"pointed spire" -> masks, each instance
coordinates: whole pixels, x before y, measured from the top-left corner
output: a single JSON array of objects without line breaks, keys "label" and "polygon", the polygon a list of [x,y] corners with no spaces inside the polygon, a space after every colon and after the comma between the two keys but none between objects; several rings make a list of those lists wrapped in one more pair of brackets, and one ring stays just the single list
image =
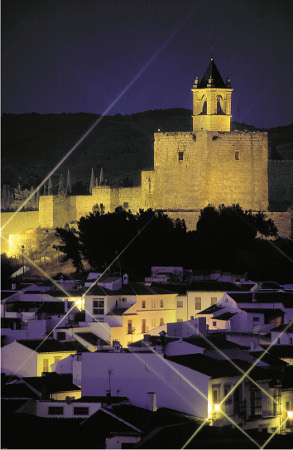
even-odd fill
[{"label": "pointed spire", "polygon": [[198,87],[199,80],[197,75],[196,78],[195,77],[193,88],[197,89]]},{"label": "pointed spire", "polygon": [[91,177],[89,189],[90,194],[92,194],[92,190],[94,186],[95,188],[95,179],[94,170],[92,167],[91,172]]},{"label": "pointed spire", "polygon": [[63,175],[61,172],[59,183],[58,190],[58,194],[60,195],[64,195],[65,193],[64,182]]},{"label": "pointed spire", "polygon": [[51,176],[48,181],[48,195],[53,195],[53,186]]},{"label": "pointed spire", "polygon": [[100,172],[99,181],[99,185],[101,186],[105,184],[104,174],[103,167],[101,167]]},{"label": "pointed spire", "polygon": [[[211,87],[207,85],[209,84],[213,84],[212,88],[213,87],[220,88],[226,88],[226,86],[215,64],[214,59],[212,56],[208,67],[198,87],[201,88]],[[210,83],[210,80],[212,80],[212,83]]]},{"label": "pointed spire", "polygon": [[2,208],[5,209],[7,208],[8,200],[8,192],[7,185],[4,184],[1,192],[1,200]]},{"label": "pointed spire", "polygon": [[35,198],[36,208],[39,209],[39,201],[40,193],[40,189],[38,189],[35,195]]},{"label": "pointed spire", "polygon": [[32,195],[32,196],[29,202],[30,206],[33,208],[35,208],[35,196],[31,194],[33,194],[34,190],[34,189],[31,185],[30,192],[29,196],[30,195]]},{"label": "pointed spire", "polygon": [[211,74],[210,73],[209,79],[207,85],[207,87],[215,87],[214,82],[214,80]]},{"label": "pointed spire", "polygon": [[47,194],[47,187],[45,182],[44,184],[43,195],[46,196]]},{"label": "pointed spire", "polygon": [[95,187],[98,187],[99,185],[98,179],[96,176],[95,181]]},{"label": "pointed spire", "polygon": [[69,167],[67,173],[66,188],[67,194],[71,194],[72,190],[72,187],[70,174]]}]

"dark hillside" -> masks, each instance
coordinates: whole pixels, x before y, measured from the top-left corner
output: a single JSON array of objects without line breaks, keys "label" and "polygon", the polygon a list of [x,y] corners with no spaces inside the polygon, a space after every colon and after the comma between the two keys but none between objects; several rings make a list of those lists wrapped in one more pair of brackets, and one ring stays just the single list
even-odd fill
[{"label": "dark hillside", "polygon": [[[192,110],[178,108],[174,109],[149,111],[128,115],[106,116],[80,146],[56,172],[53,178],[54,187],[58,184],[60,174],[66,175],[67,169],[70,168],[72,184],[78,181],[89,187],[91,168],[95,169],[95,176],[99,175],[100,166],[103,166],[105,176],[112,185],[118,185],[126,178],[136,184],[140,183],[140,171],[153,168],[153,133],[159,129],[163,131],[188,131],[192,129]],[[2,184],[7,184],[14,187],[19,183],[24,187],[36,186],[99,117],[99,115],[85,113],[73,114],[44,114],[31,113],[18,115],[10,114],[2,114]],[[293,159],[293,125],[289,126],[274,128],[269,131],[270,153],[273,144],[274,148],[273,156],[277,154],[277,158],[284,159]],[[257,131],[253,126],[240,123],[232,123],[232,129]]]},{"label": "dark hillside", "polygon": [[[56,173],[52,183],[57,184],[61,173],[65,174],[69,166],[73,185],[78,180],[89,186],[91,167],[95,169],[96,176],[98,176],[100,165],[104,168],[105,176],[112,185],[119,184],[126,176],[133,180],[134,184],[138,184],[140,179],[140,170],[152,168],[153,164],[153,134],[159,128],[163,131],[187,131],[191,129],[191,111],[183,109],[173,109],[151,111],[125,116],[120,115],[104,117],[94,130]],[[22,185],[35,186],[58,162],[98,118],[98,115],[82,113],[78,114],[50,114],[42,115],[33,113],[17,115],[6,114],[2,116],[2,183],[14,186],[18,183]]]}]

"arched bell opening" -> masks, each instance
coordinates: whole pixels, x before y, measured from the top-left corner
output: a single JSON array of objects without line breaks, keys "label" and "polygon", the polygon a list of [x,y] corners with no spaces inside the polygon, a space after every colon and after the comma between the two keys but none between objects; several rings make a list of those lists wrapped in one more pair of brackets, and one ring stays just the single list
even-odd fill
[{"label": "arched bell opening", "polygon": [[223,115],[225,114],[224,107],[224,103],[223,99],[221,95],[217,95],[217,114],[219,115]]}]

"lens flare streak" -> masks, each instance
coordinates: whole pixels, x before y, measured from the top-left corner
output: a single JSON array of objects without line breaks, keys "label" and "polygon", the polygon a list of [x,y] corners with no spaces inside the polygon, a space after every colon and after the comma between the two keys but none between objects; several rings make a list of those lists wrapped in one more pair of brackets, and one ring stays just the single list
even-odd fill
[{"label": "lens flare streak", "polygon": [[[232,360],[214,344],[205,336],[198,331],[197,330],[197,334],[210,345],[222,356],[228,361],[232,364],[232,366],[236,368],[239,372],[246,376],[246,378],[262,391],[262,392],[276,404],[278,404],[278,403],[275,398],[274,398],[264,389],[254,380],[248,375],[247,375],[243,369],[242,369]],[[281,408],[285,411],[287,410],[281,405]],[[192,328],[190,324],[188,324],[190,328]]]},{"label": "lens flare streak", "polygon": [[221,414],[228,420],[239,430],[251,441],[255,444],[257,448],[260,448],[259,444],[246,432],[235,422],[228,416],[222,411],[221,410]]},{"label": "lens flare streak", "polygon": [[1,233],[13,219],[23,208],[49,179],[79,146],[89,135],[116,104],[142,75],[145,71],[153,62],[181,29],[190,18],[191,18],[198,6],[197,6],[183,19],[177,27],[155,52],[147,62],[123,89],[120,93],[110,104],[104,111],[101,115],[64,156],[47,175],[39,185],[31,193],[24,201],[22,204],[9,219],[5,222],[1,228]]},{"label": "lens flare streak", "polygon": [[288,419],[288,417],[287,417],[274,432],[269,438],[263,445],[261,448],[262,449],[264,449],[267,445],[272,439],[282,428],[285,423]]}]

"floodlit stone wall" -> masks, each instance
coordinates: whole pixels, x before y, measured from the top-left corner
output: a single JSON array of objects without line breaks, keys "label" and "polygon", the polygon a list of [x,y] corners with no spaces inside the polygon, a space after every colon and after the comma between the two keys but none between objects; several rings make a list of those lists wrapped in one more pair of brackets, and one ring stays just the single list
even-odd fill
[{"label": "floodlit stone wall", "polygon": [[188,230],[195,229],[200,214],[200,210],[210,204],[216,207],[223,204],[226,206],[239,203],[244,210],[263,211],[274,220],[282,237],[292,236],[292,220],[290,212],[268,212],[270,200],[293,202],[293,161],[268,161],[268,141],[266,132],[256,132],[196,131],[194,132],[180,132],[154,133],[154,171],[141,171],[141,186],[129,187],[119,187],[101,186],[93,188],[91,195],[68,196],[41,196],[39,202],[39,211],[27,211],[16,214],[12,213],[1,213],[2,226],[13,217],[8,226],[3,230],[1,242],[1,253],[6,252],[20,244],[21,240],[28,240],[29,246],[33,248],[36,244],[33,234],[22,234],[28,230],[35,230],[39,227],[43,229],[52,229],[74,223],[91,212],[96,205],[103,205],[106,212],[113,212],[120,206],[135,213],[142,209],[162,209],[173,219],[184,219]]},{"label": "floodlit stone wall", "polygon": [[[9,253],[9,239],[11,234],[19,234],[25,231],[32,229],[37,229],[39,226],[39,211],[24,211],[16,214],[13,212],[1,212],[1,229],[3,226],[3,230],[1,230],[1,253]],[[7,222],[7,226],[5,225]]]},{"label": "floodlit stone wall", "polygon": [[193,133],[189,132],[173,133],[155,133],[154,166],[155,170],[154,181],[154,207],[158,209],[190,209],[199,210],[210,204],[217,206],[223,204],[227,206],[238,203],[245,209],[260,210],[267,210],[268,208],[267,133],[233,132],[229,133],[204,131]]}]

